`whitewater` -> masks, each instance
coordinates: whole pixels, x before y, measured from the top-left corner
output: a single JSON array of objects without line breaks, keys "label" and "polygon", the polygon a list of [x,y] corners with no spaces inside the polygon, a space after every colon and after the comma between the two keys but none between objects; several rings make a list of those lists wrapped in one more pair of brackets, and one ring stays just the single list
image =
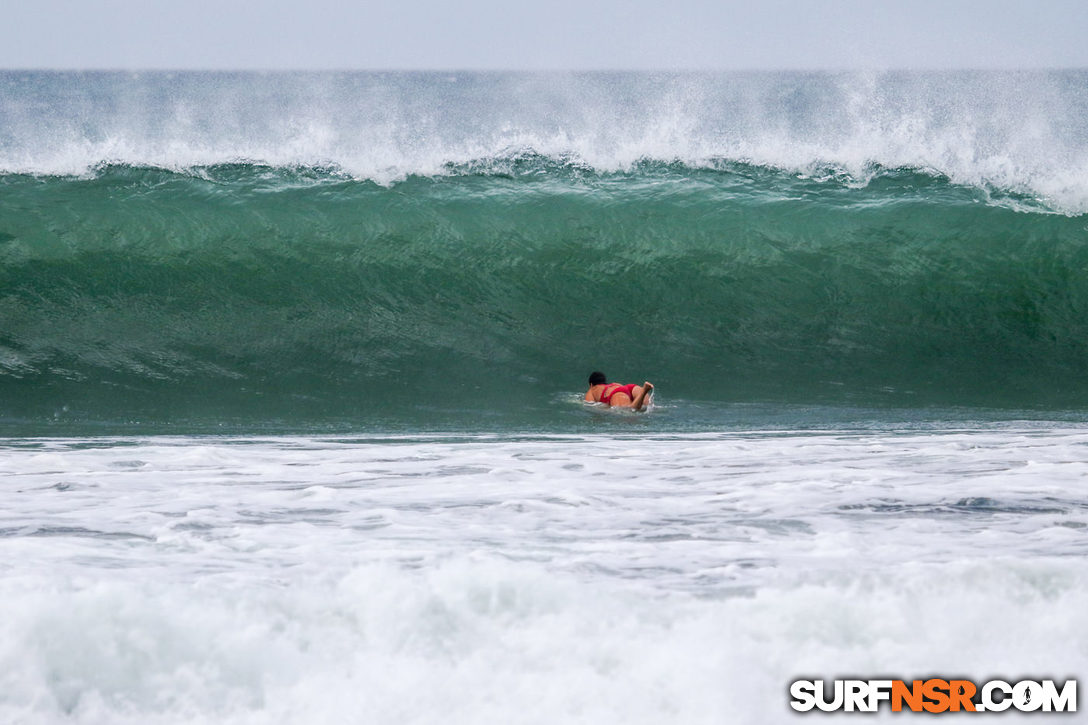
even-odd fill
[{"label": "whitewater", "polygon": [[969,674],[979,677],[1076,676],[1088,666],[1087,505],[1083,495],[1087,430],[1018,425],[974,430],[738,434],[508,437],[49,439],[5,442],[2,589],[4,722],[155,723],[360,722],[777,722],[788,720],[787,683],[802,676]]},{"label": "whitewater", "polygon": [[[1088,275],[1088,73],[1076,71],[819,73],[199,73],[0,72],[0,659],[0,722],[24,724],[371,723],[791,723],[788,683],[798,679],[875,678],[1070,679],[1088,672]],[[655,406],[648,415],[605,410],[581,402],[592,369],[621,382],[655,382]]]},{"label": "whitewater", "polygon": [[435,175],[466,166],[482,169],[527,151],[603,170],[623,169],[648,158],[702,166],[724,159],[801,171],[842,169],[864,184],[872,167],[929,169],[960,183],[1015,189],[1042,196],[1064,211],[1083,212],[1088,206],[1085,106],[1088,98],[1082,70],[1004,72],[991,71],[751,73],[435,73],[2,72],[0,170],[44,174],[82,174],[105,161],[183,169],[240,161],[274,166],[337,167],[353,177],[390,183],[414,174]]}]

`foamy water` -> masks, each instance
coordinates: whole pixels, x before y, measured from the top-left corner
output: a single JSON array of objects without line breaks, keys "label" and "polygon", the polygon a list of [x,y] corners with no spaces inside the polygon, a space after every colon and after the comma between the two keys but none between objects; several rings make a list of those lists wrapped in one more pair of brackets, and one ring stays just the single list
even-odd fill
[{"label": "foamy water", "polygon": [[1037,195],[1068,214],[1088,210],[1088,134],[1084,72],[1078,71],[1026,72],[808,73],[71,73],[8,73],[0,76],[0,173],[81,174],[105,162],[180,168],[246,161],[282,166],[333,166],[353,176],[390,183],[410,175],[440,175],[465,166],[486,166],[526,152],[565,159],[602,171],[625,169],[643,160],[679,161],[697,168],[730,160],[818,174],[833,169],[866,184],[877,168],[915,168],[946,176],[958,183]]},{"label": "foamy water", "polygon": [[0,721],[17,723],[572,722],[772,723],[791,719],[786,687],[796,677],[952,674],[972,677],[1076,676],[1088,666],[1088,498],[1084,493],[1088,429],[1034,426],[963,430],[780,432],[683,435],[301,438],[158,438],[7,440],[0,463],[5,504],[0,525]]}]

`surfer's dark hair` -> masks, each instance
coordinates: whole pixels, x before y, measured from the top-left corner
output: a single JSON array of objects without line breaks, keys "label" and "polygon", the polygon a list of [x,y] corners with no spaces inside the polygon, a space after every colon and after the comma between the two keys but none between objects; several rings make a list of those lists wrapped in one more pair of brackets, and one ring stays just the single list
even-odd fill
[{"label": "surfer's dark hair", "polygon": [[603,384],[607,382],[607,378],[603,372],[595,371],[590,374],[588,381],[591,386],[599,384]]}]

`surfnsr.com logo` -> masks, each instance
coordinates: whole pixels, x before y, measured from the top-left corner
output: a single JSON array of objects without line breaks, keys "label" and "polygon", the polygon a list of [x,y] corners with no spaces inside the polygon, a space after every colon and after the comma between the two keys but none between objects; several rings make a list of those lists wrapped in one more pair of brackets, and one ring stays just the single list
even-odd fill
[{"label": "surfnsr.com logo", "polygon": [[1011,709],[1023,712],[1077,712],[1077,680],[1070,679],[1059,685],[1053,680],[1024,680],[1013,683],[995,679],[978,685],[970,680],[931,678],[924,680],[879,679],[797,680],[790,684],[790,705],[795,711],[852,712],[872,713],[885,704],[894,712],[907,711],[933,713],[958,712],[1003,712]]}]

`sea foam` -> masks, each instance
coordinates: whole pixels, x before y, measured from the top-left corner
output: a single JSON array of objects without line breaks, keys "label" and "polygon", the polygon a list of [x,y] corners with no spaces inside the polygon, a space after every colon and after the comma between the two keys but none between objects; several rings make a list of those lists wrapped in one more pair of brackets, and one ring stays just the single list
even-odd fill
[{"label": "sea foam", "polygon": [[1074,676],[1088,665],[1088,569],[1084,565],[1083,429],[1005,426],[986,429],[532,437],[186,438],[5,441],[0,581],[0,715],[7,722],[141,723],[434,722],[782,722],[794,719],[786,700],[788,682],[801,677],[957,675],[975,679]]},{"label": "sea foam", "polygon": [[357,177],[390,183],[411,175],[440,175],[455,169],[530,152],[557,159],[572,159],[598,170],[626,169],[643,160],[677,161],[697,167],[735,161],[805,172],[839,169],[864,183],[874,167],[930,170],[961,183],[1038,195],[1072,214],[1088,210],[1088,101],[1083,72],[792,73],[672,74],[650,73],[527,74],[505,73],[291,73],[241,74],[203,73],[6,73],[0,80],[0,122],[9,133],[0,146],[0,169],[10,173],[81,174],[104,162],[180,169],[239,161],[285,166],[336,166]]}]

